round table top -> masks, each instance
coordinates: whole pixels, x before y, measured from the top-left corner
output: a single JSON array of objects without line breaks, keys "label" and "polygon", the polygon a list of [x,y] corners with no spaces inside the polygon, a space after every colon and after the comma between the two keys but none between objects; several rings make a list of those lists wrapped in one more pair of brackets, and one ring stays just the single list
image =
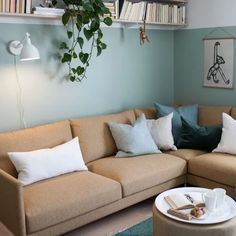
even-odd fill
[{"label": "round table top", "polygon": [[[236,204],[234,200],[231,197],[227,196],[225,198],[225,203],[221,208],[216,210],[215,212],[211,214],[206,214],[205,218],[199,219],[193,219],[190,221],[179,218],[169,214],[167,211],[170,207],[168,203],[166,202],[164,198],[169,195],[172,194],[179,193],[183,193],[183,195],[187,193],[194,196],[194,194],[200,195],[205,192],[210,190],[205,188],[191,187],[183,187],[181,188],[176,188],[165,191],[157,196],[156,200],[155,201],[155,206],[161,214],[178,222],[182,222],[193,225],[194,224],[199,224],[204,225],[215,224],[227,221],[233,218],[235,218],[236,214]],[[186,210],[189,211],[191,210]]]}]

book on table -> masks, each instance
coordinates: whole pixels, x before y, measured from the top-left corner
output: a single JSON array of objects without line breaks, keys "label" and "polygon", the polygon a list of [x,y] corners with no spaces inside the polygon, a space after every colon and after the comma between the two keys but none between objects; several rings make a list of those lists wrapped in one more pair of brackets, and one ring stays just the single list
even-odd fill
[{"label": "book on table", "polygon": [[205,205],[202,198],[202,193],[199,193],[195,192],[193,193],[186,193],[188,194],[180,193],[175,193],[164,197],[165,201],[169,204],[172,209],[177,210],[188,209],[196,207],[204,207]]}]

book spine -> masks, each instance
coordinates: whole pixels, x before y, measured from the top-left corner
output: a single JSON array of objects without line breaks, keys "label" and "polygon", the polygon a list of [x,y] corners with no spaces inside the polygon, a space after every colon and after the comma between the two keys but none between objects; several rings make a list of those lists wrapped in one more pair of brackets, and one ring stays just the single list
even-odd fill
[{"label": "book spine", "polygon": [[10,9],[10,0],[6,0],[5,5],[5,12],[8,13],[9,13]]},{"label": "book spine", "polygon": [[30,14],[31,12],[32,4],[31,0],[26,0],[25,12],[26,14]]},{"label": "book spine", "polygon": [[16,11],[16,0],[10,0],[10,4],[9,11],[11,13],[15,13]]}]

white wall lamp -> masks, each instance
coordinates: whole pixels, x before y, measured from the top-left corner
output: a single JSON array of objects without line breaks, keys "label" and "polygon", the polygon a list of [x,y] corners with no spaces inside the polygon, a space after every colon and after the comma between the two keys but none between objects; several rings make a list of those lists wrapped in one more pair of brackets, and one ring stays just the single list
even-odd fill
[{"label": "white wall lamp", "polygon": [[15,56],[20,56],[20,61],[24,61],[35,60],[40,59],[40,57],[38,49],[31,43],[30,34],[28,33],[26,33],[26,35],[22,42],[15,40],[10,42],[8,47],[11,54]]},{"label": "white wall lamp", "polygon": [[22,90],[20,81],[17,68],[17,62],[16,57],[19,56],[21,62],[22,61],[27,61],[40,59],[40,55],[38,49],[31,43],[30,34],[26,32],[25,38],[21,41],[16,40],[12,41],[9,42],[8,47],[9,52],[13,55],[14,55],[14,62],[16,78],[18,92],[17,90],[17,99],[18,107],[20,115],[20,127],[28,128],[25,120],[24,111],[24,107],[22,101]]}]

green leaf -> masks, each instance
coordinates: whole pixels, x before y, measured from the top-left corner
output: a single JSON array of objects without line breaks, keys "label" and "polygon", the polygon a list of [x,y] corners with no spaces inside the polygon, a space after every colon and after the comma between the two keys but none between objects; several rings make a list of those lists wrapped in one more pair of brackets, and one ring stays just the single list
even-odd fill
[{"label": "green leaf", "polygon": [[107,45],[105,43],[101,42],[100,45],[100,46],[103,50],[107,48]]},{"label": "green leaf", "polygon": [[98,39],[101,39],[103,36],[103,34],[101,30],[102,29],[98,29],[97,33],[98,31]]},{"label": "green leaf", "polygon": [[101,54],[102,50],[103,49],[99,46],[97,46],[97,56],[99,56]]},{"label": "green leaf", "polygon": [[83,45],[84,45],[84,41],[82,37],[78,37],[77,40],[81,49],[82,49]]},{"label": "green leaf", "polygon": [[66,50],[69,49],[66,43],[64,42],[62,42],[59,47],[61,50],[66,49]]},{"label": "green leaf", "polygon": [[57,5],[57,1],[56,0],[52,0],[52,5],[55,6]]},{"label": "green leaf", "polygon": [[70,81],[74,82],[76,79],[76,77],[71,75],[70,74],[69,80],[70,78]]},{"label": "green leaf", "polygon": [[65,12],[62,16],[62,22],[64,26],[67,25],[68,21],[69,23],[70,16],[69,12]]},{"label": "green leaf", "polygon": [[62,63],[71,62],[72,56],[71,58],[71,54],[65,53],[64,54],[61,60]]},{"label": "green leaf", "polygon": [[101,8],[101,9],[104,15],[105,14],[111,14],[110,10],[108,8],[104,7]]},{"label": "green leaf", "polygon": [[92,20],[90,27],[90,29],[93,33],[94,32],[98,30],[100,26],[100,22],[96,20]]},{"label": "green leaf", "polygon": [[85,10],[89,12],[93,12],[94,10],[93,6],[89,3],[87,2],[83,3],[83,5],[84,10]]},{"label": "green leaf", "polygon": [[105,17],[107,18],[104,18],[103,22],[108,26],[111,26],[112,24],[112,19],[109,17]]},{"label": "green leaf", "polygon": [[92,38],[93,34],[91,31],[85,28],[84,29],[84,34],[86,38],[88,41]]},{"label": "green leaf", "polygon": [[82,23],[84,24],[88,24],[90,20],[90,15],[88,13],[83,15],[83,19]]},{"label": "green leaf", "polygon": [[78,26],[76,27],[82,27],[83,22],[83,18],[82,15],[78,14],[80,15],[77,15],[77,21],[76,19]]},{"label": "green leaf", "polygon": [[82,75],[84,73],[85,69],[84,67],[78,66],[77,69],[77,73],[78,75]]},{"label": "green leaf", "polygon": [[69,39],[73,36],[73,32],[71,31],[67,31],[67,35]]},{"label": "green leaf", "polygon": [[87,53],[80,52],[79,55],[79,57],[82,63],[85,64],[87,61],[89,57],[89,54]]},{"label": "green leaf", "polygon": [[76,53],[77,52],[73,52],[73,58],[77,58],[78,57]]}]

